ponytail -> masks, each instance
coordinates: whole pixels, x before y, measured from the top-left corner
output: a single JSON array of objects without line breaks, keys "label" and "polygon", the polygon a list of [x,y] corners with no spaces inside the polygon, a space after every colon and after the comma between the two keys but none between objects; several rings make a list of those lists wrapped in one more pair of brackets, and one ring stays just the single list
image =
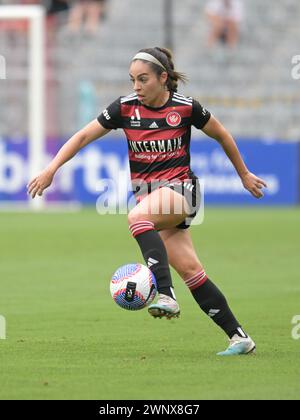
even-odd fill
[{"label": "ponytail", "polygon": [[[178,72],[175,69],[173,60],[173,56],[170,50],[164,48],[158,47],[153,48],[149,48],[138,51],[150,54],[158,60],[163,66],[166,70],[168,74],[168,78],[166,84],[167,89],[172,92],[177,92],[178,86],[179,81],[186,83],[188,79],[184,73]],[[164,69],[158,65],[151,62],[148,63],[156,74],[159,76],[164,72]]]}]

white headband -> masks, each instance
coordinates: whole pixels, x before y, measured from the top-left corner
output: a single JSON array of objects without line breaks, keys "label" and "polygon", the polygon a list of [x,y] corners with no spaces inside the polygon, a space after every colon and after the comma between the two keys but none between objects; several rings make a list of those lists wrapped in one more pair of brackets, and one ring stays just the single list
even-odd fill
[{"label": "white headband", "polygon": [[141,52],[137,54],[136,54],[132,60],[133,61],[138,59],[148,61],[153,63],[159,66],[165,70],[167,73],[167,70],[163,64],[160,61],[150,54],[142,52]]}]

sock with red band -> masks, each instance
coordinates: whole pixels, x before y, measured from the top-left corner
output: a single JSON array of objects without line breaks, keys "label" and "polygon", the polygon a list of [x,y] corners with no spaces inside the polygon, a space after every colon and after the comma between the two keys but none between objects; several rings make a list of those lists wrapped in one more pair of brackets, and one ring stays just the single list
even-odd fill
[{"label": "sock with red band", "polygon": [[231,338],[236,334],[242,337],[248,338],[246,334],[243,330],[231,311],[224,296],[218,288],[208,278],[204,270],[184,281],[189,288],[194,298],[202,310]]},{"label": "sock with red band", "polygon": [[172,280],[170,270],[166,248],[159,234],[155,229],[153,223],[148,221],[141,221],[133,224],[129,227],[133,237],[136,239],[139,245],[145,261],[148,267],[153,273],[155,276],[157,284],[158,292],[167,295],[176,300],[173,290]]}]

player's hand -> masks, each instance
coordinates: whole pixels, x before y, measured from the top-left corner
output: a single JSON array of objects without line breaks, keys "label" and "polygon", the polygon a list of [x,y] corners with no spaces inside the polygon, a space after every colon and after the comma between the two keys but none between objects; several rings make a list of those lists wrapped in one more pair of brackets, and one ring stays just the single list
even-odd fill
[{"label": "player's hand", "polygon": [[52,183],[54,175],[54,174],[51,170],[46,169],[31,181],[27,186],[27,190],[29,195],[31,195],[33,199],[37,196],[36,195],[42,196],[45,189],[49,187]]},{"label": "player's hand", "polygon": [[267,189],[267,183],[266,185],[265,181],[260,178],[249,172],[243,177],[242,178],[242,182],[245,188],[246,189],[256,198],[262,198],[264,195],[261,188],[266,187]]}]

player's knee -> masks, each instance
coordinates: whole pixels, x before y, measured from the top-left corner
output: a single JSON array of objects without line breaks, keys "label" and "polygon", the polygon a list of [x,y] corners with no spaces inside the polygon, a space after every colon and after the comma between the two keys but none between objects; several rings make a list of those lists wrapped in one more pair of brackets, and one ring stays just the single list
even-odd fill
[{"label": "player's knee", "polygon": [[131,211],[128,216],[128,220],[129,228],[133,237],[135,237],[143,233],[150,231],[155,230],[155,226],[154,223],[146,218],[138,212],[134,211]]},{"label": "player's knee", "polygon": [[191,291],[203,285],[208,279],[207,275],[202,265],[199,261],[195,260],[193,261],[189,261],[189,263],[187,264],[183,264],[178,271],[178,272],[184,281],[186,285]]},{"label": "player's knee", "polygon": [[128,215],[128,222],[129,226],[130,226],[140,221],[141,221],[140,216],[137,212],[133,211],[130,211]]},{"label": "player's knee", "polygon": [[177,270],[183,280],[186,281],[190,279],[196,275],[204,270],[203,266],[200,262],[196,260],[192,261],[188,260],[183,262]]},{"label": "player's knee", "polygon": [[134,225],[132,224],[138,223],[144,221],[148,221],[147,217],[146,217],[139,212],[134,210],[131,210],[128,215],[128,222],[129,226]]}]

